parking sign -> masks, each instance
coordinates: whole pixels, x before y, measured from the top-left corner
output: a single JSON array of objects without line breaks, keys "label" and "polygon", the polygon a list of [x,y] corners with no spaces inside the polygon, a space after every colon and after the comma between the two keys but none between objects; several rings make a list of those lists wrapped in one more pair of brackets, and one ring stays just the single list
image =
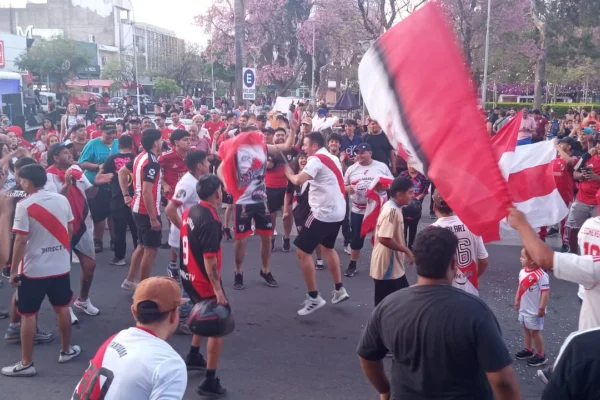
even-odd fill
[{"label": "parking sign", "polygon": [[256,76],[255,69],[251,68],[244,68],[242,77],[243,81],[243,100],[254,100],[255,96],[256,88],[255,90],[256,82]]}]

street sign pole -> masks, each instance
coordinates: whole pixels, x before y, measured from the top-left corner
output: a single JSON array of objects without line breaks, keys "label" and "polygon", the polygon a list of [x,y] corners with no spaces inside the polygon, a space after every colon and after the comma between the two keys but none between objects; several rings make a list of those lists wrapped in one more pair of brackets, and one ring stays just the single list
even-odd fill
[{"label": "street sign pole", "polygon": [[255,100],[256,94],[256,68],[244,68],[242,72],[243,90],[243,100]]}]

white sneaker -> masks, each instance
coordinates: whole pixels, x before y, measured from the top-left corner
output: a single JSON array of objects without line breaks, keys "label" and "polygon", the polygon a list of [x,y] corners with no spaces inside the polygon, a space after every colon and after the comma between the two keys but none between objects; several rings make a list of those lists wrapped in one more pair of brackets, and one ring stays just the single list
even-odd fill
[{"label": "white sneaker", "polygon": [[95,316],[99,314],[99,309],[94,306],[91,302],[89,298],[85,301],[81,300],[78,297],[73,304],[76,307],[81,310],[88,315],[93,316]]},{"label": "white sneaker", "polygon": [[124,266],[128,263],[124,260],[126,259],[118,259],[114,258],[109,261],[109,262],[111,265],[120,266]]},{"label": "white sneaker", "polygon": [[351,251],[350,244],[348,244],[348,245],[344,247],[344,252],[349,255],[351,255]]},{"label": "white sneaker", "polygon": [[278,236],[278,234],[276,230],[273,231],[273,236]]},{"label": "white sneaker", "polygon": [[346,290],[345,287],[343,287],[339,289],[341,290],[336,290],[332,291],[332,304],[336,304],[344,301],[350,299],[349,295]]},{"label": "white sneaker", "polygon": [[73,252],[72,257],[72,263],[76,264],[80,264],[80,261],[75,253],[76,252]]},{"label": "white sneaker", "polygon": [[59,357],[58,362],[61,363],[65,363],[75,358],[80,355],[81,351],[81,350],[80,346],[76,345],[71,345],[69,348],[70,352],[66,353],[62,351],[59,353]]},{"label": "white sneaker", "polygon": [[130,281],[126,279],[125,279],[121,285],[121,288],[125,290],[135,292],[137,285],[137,283],[135,282]]},{"label": "white sneaker", "polygon": [[313,298],[308,295],[307,294],[306,298],[302,304],[304,306],[298,311],[298,315],[303,316],[308,315],[312,313],[325,305],[326,305],[326,301],[319,295],[315,298]]},{"label": "white sneaker", "polygon": [[33,362],[28,366],[24,366],[20,360],[16,364],[5,367],[1,369],[2,375],[13,377],[31,377],[37,374]]},{"label": "white sneaker", "polygon": [[75,325],[79,323],[79,321],[77,317],[74,313],[72,307],[69,307],[70,314],[71,320],[72,325]]}]

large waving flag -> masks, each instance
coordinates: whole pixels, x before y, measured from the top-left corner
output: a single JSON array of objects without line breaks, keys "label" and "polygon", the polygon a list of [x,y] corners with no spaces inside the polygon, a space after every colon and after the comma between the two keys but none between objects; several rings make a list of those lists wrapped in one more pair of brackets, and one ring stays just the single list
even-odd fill
[{"label": "large waving flag", "polygon": [[381,190],[388,190],[394,180],[389,177],[381,175],[374,179],[369,186],[366,192],[367,204],[363,221],[361,225],[361,237],[365,237],[369,233],[374,231],[375,229],[382,205],[388,200],[387,192]]},{"label": "large waving flag", "polygon": [[528,145],[517,146],[518,133],[523,119],[523,111],[521,111],[493,137],[492,144],[498,163],[504,177],[508,183],[509,192],[516,208],[523,212],[532,226],[537,227],[552,225],[561,221],[569,212],[556,186],[552,168],[552,164],[557,155],[554,142],[550,140]]},{"label": "large waving flag", "polygon": [[492,228],[505,216],[511,204],[506,181],[503,177],[494,156],[485,125],[477,106],[476,94],[463,58],[456,45],[455,36],[445,20],[437,2],[430,2],[390,29],[375,42],[364,56],[359,67],[359,77],[361,92],[372,119],[378,120],[396,150],[400,145],[408,161],[432,180],[442,196],[473,233],[480,235]]}]

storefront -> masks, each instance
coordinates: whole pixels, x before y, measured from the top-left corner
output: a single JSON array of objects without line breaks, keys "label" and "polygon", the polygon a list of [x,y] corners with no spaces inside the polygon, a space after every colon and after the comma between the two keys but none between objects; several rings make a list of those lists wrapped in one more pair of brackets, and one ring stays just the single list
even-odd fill
[{"label": "storefront", "polygon": [[15,60],[27,50],[26,37],[4,33],[0,33],[0,72],[19,72],[18,68],[15,64]]}]

